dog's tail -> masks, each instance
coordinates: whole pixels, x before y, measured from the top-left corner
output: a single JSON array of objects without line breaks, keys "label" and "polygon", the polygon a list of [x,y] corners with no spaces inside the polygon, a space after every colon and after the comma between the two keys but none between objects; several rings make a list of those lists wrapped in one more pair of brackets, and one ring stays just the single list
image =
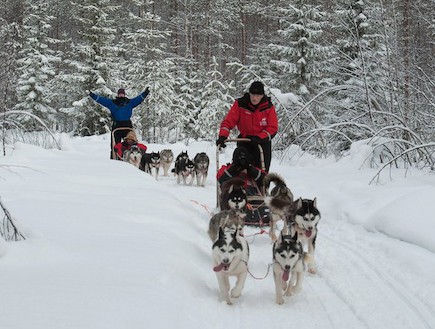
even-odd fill
[{"label": "dog's tail", "polygon": [[275,173],[269,173],[264,177],[263,184],[264,185],[267,195],[269,192],[270,184],[273,182],[277,186],[282,187],[286,187],[286,184],[284,180],[279,174]]}]

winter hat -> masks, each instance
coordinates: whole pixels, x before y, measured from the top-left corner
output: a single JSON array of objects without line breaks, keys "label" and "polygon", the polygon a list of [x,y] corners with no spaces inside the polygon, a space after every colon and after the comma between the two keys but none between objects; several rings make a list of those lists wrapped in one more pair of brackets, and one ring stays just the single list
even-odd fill
[{"label": "winter hat", "polygon": [[121,94],[125,96],[126,95],[125,90],[126,89],[121,88],[119,89],[118,90],[117,95],[120,95]]},{"label": "winter hat", "polygon": [[264,85],[262,82],[258,81],[254,81],[251,85],[249,89],[249,93],[252,94],[260,95],[264,95]]},{"label": "winter hat", "polygon": [[136,143],[138,142],[137,139],[136,135],[134,131],[129,131],[127,135],[125,136],[124,140],[130,139],[135,141]]}]

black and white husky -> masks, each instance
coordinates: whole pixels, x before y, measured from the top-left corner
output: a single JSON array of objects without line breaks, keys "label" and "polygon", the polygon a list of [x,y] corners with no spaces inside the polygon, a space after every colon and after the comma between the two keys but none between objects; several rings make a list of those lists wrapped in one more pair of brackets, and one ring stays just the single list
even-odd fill
[{"label": "black and white husky", "polygon": [[[249,248],[248,244],[245,238],[239,234],[238,229],[234,232],[225,231],[220,227],[218,238],[214,243],[212,249],[213,262],[214,266],[213,269],[216,275],[219,287],[220,297],[227,302],[228,306],[232,304],[231,298],[240,298],[248,272]],[[229,276],[235,276],[237,279],[234,287],[231,290]]]},{"label": "black and white husky", "polygon": [[273,249],[273,269],[276,297],[276,303],[282,305],[284,302],[283,296],[290,296],[299,293],[301,290],[306,268],[305,262],[309,260],[309,256],[303,251],[303,247],[296,232],[294,236],[288,235],[284,235],[281,233],[278,239],[274,242]]},{"label": "black and white husky", "polygon": [[208,156],[205,152],[201,152],[197,154],[196,154],[193,161],[194,161],[195,165],[195,173],[198,187],[199,186],[205,186],[208,174],[208,170],[210,161]]},{"label": "black and white husky", "polygon": [[316,241],[318,231],[317,226],[320,220],[321,216],[319,211],[317,207],[317,200],[315,197],[313,200],[300,198],[295,201],[296,208],[295,213],[293,219],[291,223],[289,223],[291,231],[298,234],[298,238],[299,238],[303,245],[306,245],[308,249],[308,253],[312,261],[308,265],[308,271],[313,274],[316,273],[316,268],[314,262],[315,243]]},{"label": "black and white husky", "polygon": [[189,159],[181,159],[176,163],[175,172],[175,173],[177,177],[177,182],[179,185],[182,181],[185,185],[192,185],[195,177],[195,165],[193,161]]},{"label": "black and white husky", "polygon": [[158,180],[160,164],[160,153],[158,152],[153,152],[151,153],[145,153],[142,158],[141,167],[142,170],[151,175],[157,180]]},{"label": "black and white husky", "polygon": [[232,209],[228,210],[223,210],[218,213],[213,215],[210,220],[209,225],[208,234],[213,242],[218,238],[219,230],[221,228],[225,231],[223,232],[229,231],[233,232],[237,230],[239,231],[239,235],[243,231],[244,225],[244,220],[246,216],[246,213]]},{"label": "black and white husky", "polygon": [[127,162],[133,165],[138,168],[139,168],[141,163],[142,157],[142,153],[138,146],[136,145],[132,145],[130,148],[130,149],[124,151],[123,156],[123,161]]},{"label": "black and white husky", "polygon": [[[270,211],[269,215],[270,219],[269,224],[270,225],[269,232],[270,237],[274,242],[277,238],[275,232],[278,220],[283,220],[285,232],[287,235],[288,219],[292,218],[295,211],[294,197],[291,191],[287,186],[283,178],[275,173],[270,173],[264,177],[264,185],[266,193],[265,203],[268,207]],[[269,191],[271,183],[274,183],[274,187]]]},{"label": "black and white husky", "polygon": [[174,159],[174,155],[171,149],[165,149],[160,151],[160,164],[163,169],[163,176],[169,176],[169,170],[172,163]]},{"label": "black and white husky", "polygon": [[246,190],[244,188],[244,182],[242,178],[235,177],[228,180],[223,183],[221,187],[220,201],[220,210],[226,210],[233,209],[235,210],[246,211],[248,203]]}]

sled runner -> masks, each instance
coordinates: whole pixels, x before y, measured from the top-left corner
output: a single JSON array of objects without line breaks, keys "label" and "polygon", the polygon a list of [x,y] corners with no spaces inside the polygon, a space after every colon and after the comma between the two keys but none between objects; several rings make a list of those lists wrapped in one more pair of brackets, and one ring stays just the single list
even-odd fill
[{"label": "sled runner", "polygon": [[[245,219],[245,225],[258,226],[264,226],[269,224],[269,210],[264,201],[265,195],[264,187],[259,187],[253,179],[248,179],[248,181],[244,180],[243,191],[247,202],[246,207],[243,208],[247,215]],[[234,185],[232,192],[238,188],[240,188],[242,179],[235,178],[227,181],[221,185],[218,181],[217,183],[216,198],[217,209],[222,210],[227,209],[228,205],[221,205],[222,193],[227,193],[228,189],[227,185],[235,181],[238,183]],[[261,167],[260,169],[265,170],[264,157],[262,146],[258,145],[260,157]],[[234,138],[232,139],[227,139],[224,143],[241,142],[248,142],[251,140],[247,138]],[[216,169],[217,175],[221,168],[219,161],[219,155],[220,147],[216,147]],[[236,197],[239,200],[244,198],[240,195]],[[244,203],[240,201],[242,205]]]}]

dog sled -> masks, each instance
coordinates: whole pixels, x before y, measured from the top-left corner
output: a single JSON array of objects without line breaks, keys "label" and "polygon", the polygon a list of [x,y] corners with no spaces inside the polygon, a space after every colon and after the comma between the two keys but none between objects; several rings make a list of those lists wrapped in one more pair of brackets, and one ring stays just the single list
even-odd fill
[{"label": "dog sled", "polygon": [[126,131],[126,134],[128,134],[128,132],[133,131],[134,133],[134,129],[129,127],[120,127],[113,130],[112,129],[111,138],[111,145],[112,145],[111,149],[112,155],[111,159],[120,160],[122,160],[122,157],[119,156],[116,151],[114,147],[116,145],[115,138],[115,133],[119,131]]},{"label": "dog sled", "polygon": [[[269,209],[265,203],[265,192],[264,187],[259,187],[252,179],[247,183],[251,186],[246,191],[247,204],[246,209],[245,225],[254,226],[265,226],[269,225]],[[216,204],[218,209],[222,209],[220,202],[221,202],[221,185],[217,181],[216,198]],[[249,142],[251,140],[247,138],[233,138],[225,140],[225,143]],[[258,145],[260,157],[261,167],[260,169],[265,170],[264,154],[261,145]],[[219,155],[220,151],[220,147],[216,147],[216,173],[220,170]]]}]

